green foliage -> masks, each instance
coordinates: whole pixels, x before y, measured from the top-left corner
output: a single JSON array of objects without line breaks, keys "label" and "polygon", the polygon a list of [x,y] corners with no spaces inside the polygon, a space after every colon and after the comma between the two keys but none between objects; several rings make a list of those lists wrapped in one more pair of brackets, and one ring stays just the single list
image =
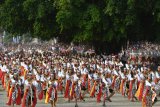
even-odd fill
[{"label": "green foliage", "polygon": [[23,15],[22,1],[20,0],[5,0],[4,3],[3,2],[0,6],[0,21],[1,19],[0,23],[1,27],[6,30],[14,34],[24,34],[22,33],[26,32],[26,26],[24,26],[27,22],[24,16],[26,15],[24,13]]},{"label": "green foliage", "polygon": [[0,2],[0,24],[1,28],[14,35],[20,35],[24,34],[29,33],[34,37],[38,37],[44,39],[49,39],[55,36],[59,36],[60,40],[66,41],[85,42],[95,43],[94,42],[102,43],[121,43],[122,40],[129,40],[133,41],[140,40],[153,40],[151,41],[159,40],[160,32],[159,34],[160,24],[160,0],[4,0]]},{"label": "green foliage", "polygon": [[54,36],[56,36],[58,27],[57,28],[56,17],[56,11],[54,5],[53,6],[54,1],[52,0],[5,0],[5,2],[0,5],[0,10],[1,8],[0,15],[0,25],[2,28],[10,33],[15,35],[19,34],[21,35],[29,32],[30,33],[35,37],[39,37],[45,39],[49,39]]}]

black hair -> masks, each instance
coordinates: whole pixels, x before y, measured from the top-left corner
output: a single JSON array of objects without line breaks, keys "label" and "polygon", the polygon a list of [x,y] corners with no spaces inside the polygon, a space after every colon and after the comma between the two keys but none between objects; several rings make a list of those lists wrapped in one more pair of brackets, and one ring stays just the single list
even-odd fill
[{"label": "black hair", "polygon": [[134,75],[132,70],[131,73],[131,77],[134,78]]}]

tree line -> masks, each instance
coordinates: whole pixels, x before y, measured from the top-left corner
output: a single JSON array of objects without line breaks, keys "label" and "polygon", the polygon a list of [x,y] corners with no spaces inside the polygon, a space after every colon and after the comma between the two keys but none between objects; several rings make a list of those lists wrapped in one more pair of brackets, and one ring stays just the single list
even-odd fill
[{"label": "tree line", "polygon": [[58,37],[61,41],[65,42],[86,43],[91,44],[100,51],[105,50],[114,51],[118,49],[128,41],[126,40],[135,41],[147,40],[152,41],[160,41],[160,0],[0,0],[0,27],[4,30],[14,35],[22,35],[28,33],[30,33],[33,37],[37,37],[43,40],[48,40],[54,37]]}]

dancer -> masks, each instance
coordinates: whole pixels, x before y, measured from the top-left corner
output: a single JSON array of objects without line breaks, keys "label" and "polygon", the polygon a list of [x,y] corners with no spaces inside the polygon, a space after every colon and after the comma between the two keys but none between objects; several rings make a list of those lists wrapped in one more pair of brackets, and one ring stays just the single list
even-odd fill
[{"label": "dancer", "polygon": [[19,105],[21,104],[21,91],[20,87],[18,83],[18,74],[16,73],[15,72],[12,79],[11,77],[11,88],[9,90],[9,95],[8,99],[9,97],[7,104],[7,105],[11,105],[13,107],[16,105],[14,104]]}]

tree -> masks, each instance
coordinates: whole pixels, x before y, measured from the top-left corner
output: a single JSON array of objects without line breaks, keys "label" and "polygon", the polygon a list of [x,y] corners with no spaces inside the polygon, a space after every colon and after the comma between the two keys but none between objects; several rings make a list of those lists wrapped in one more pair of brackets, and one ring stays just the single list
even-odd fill
[{"label": "tree", "polygon": [[55,20],[56,12],[54,11],[56,11],[53,4],[53,0],[5,0],[5,2],[0,5],[1,9],[0,18],[0,24],[4,30],[5,30],[14,35],[20,34],[21,35],[29,32],[30,33],[35,37],[39,37],[45,39],[49,39],[53,36],[56,36],[57,28],[57,24]]},{"label": "tree", "polygon": [[5,0],[2,4],[1,2],[0,8],[1,12],[0,10],[0,24],[3,29],[15,35],[16,34],[22,34],[28,32],[28,19],[27,21],[26,16],[23,11],[23,5],[22,7],[23,1],[21,0]]},{"label": "tree", "polygon": [[44,39],[49,39],[55,36],[58,36],[56,35],[58,30],[57,24],[55,20],[57,19],[55,19],[56,13],[55,6],[53,5],[54,1],[52,0],[26,0],[23,2],[24,12],[26,12],[28,21],[30,21],[31,25],[32,25],[31,28],[32,28],[31,31],[33,36],[38,37]]},{"label": "tree", "polygon": [[4,0],[0,2],[0,24],[1,28],[5,30],[14,35],[20,35],[24,34],[29,33],[34,37],[38,37],[43,39],[43,40],[52,38],[53,37],[59,37],[60,41],[67,42],[89,43],[95,47],[100,51],[107,49],[109,52],[121,49],[121,45],[125,44],[127,40],[133,41],[142,40],[156,41],[160,40],[160,35],[159,31],[160,27],[160,0]]}]

